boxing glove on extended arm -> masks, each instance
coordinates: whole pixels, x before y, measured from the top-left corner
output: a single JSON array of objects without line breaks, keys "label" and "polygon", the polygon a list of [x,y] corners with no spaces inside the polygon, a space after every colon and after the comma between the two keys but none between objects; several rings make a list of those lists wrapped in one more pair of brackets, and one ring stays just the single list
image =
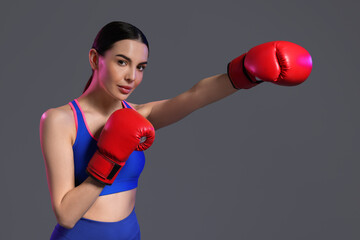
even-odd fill
[{"label": "boxing glove on extended arm", "polygon": [[145,118],[134,110],[127,108],[115,111],[109,118],[104,127],[101,133],[97,144],[98,148],[88,165],[86,170],[88,174],[104,184],[111,185],[114,181],[116,177],[130,155],[135,150],[145,150],[151,146],[155,137],[155,130],[151,123]]},{"label": "boxing glove on extended arm", "polygon": [[270,82],[284,86],[295,86],[305,81],[311,73],[312,67],[312,58],[306,49],[294,43],[286,41],[273,41],[259,45],[251,49],[246,53],[236,58],[229,63],[227,73],[235,89],[248,89],[253,87],[264,81]]}]

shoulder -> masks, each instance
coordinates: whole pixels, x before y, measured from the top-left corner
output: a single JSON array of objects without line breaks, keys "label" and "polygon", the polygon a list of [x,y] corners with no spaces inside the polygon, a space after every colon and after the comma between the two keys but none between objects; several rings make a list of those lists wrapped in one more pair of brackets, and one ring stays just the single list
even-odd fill
[{"label": "shoulder", "polygon": [[126,103],[127,103],[134,109],[144,117],[147,118],[149,116],[151,109],[150,107],[149,109],[149,104],[137,104],[131,103],[126,101]]},{"label": "shoulder", "polygon": [[[167,125],[168,125],[168,123],[164,123],[169,119],[169,111],[171,116],[172,115],[176,115],[168,110],[165,109],[170,108],[168,107],[166,107],[171,99],[165,99],[163,100],[150,102],[143,104],[139,104],[133,105],[133,106],[137,112],[138,112],[152,123],[155,129],[158,129]],[[171,106],[169,106],[173,111],[175,108],[171,108]]]},{"label": "shoulder", "polygon": [[53,108],[51,108],[47,110],[42,114],[41,119],[40,121],[44,123],[63,123],[59,125],[65,125],[71,123],[75,122],[74,121],[73,113],[71,108],[68,104],[59,107]]},{"label": "shoulder", "polygon": [[[51,108],[45,111],[42,115],[40,121],[40,130],[46,132],[61,131],[71,138],[73,140],[76,133],[75,121],[73,112],[69,104],[68,104],[54,108]],[[75,130],[75,135],[74,133]]]}]

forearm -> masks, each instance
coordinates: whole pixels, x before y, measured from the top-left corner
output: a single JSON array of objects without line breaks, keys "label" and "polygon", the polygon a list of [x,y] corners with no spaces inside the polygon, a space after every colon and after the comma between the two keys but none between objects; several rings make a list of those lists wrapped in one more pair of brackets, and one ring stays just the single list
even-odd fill
[{"label": "forearm", "polygon": [[87,211],[94,203],[103,189],[105,185],[98,182],[91,177],[88,177],[85,181],[75,188],[69,191],[63,198],[56,212],[57,214],[57,219],[59,224],[67,228],[72,228],[77,222]]},{"label": "forearm", "polygon": [[192,103],[195,104],[194,108],[197,109],[222,99],[236,92],[238,90],[233,87],[227,74],[219,74],[203,79],[193,86],[189,91],[193,92],[192,97],[193,98]]},{"label": "forearm", "polygon": [[189,90],[171,99],[149,103],[150,113],[148,117],[156,129],[158,129],[174,123],[180,120],[196,110],[221,99],[234,93],[237,91],[232,85],[226,73],[217,75],[202,79]]}]

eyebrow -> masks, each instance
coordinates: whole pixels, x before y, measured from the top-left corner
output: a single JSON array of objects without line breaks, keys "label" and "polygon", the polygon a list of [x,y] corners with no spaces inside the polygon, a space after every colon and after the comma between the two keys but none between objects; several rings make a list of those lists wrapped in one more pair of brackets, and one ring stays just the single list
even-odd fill
[{"label": "eyebrow", "polygon": [[[122,57],[128,61],[131,62],[133,61],[128,57],[122,54],[117,54],[116,56]],[[141,64],[145,64],[149,63],[146,61],[144,62],[138,63]]]}]

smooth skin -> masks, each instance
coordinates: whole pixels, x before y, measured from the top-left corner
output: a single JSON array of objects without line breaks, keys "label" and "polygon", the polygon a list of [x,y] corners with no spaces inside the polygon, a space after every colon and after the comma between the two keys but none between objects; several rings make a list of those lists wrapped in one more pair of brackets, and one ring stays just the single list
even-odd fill
[{"label": "smooth skin", "polygon": [[[103,196],[99,196],[104,186],[90,177],[75,188],[74,163],[72,146],[76,137],[76,126],[73,111],[68,104],[56,108],[52,108],[43,113],[40,122],[40,141],[45,162],[48,184],[50,192],[53,211],[59,224],[66,228],[72,228],[81,217],[98,221],[109,222],[119,221],[127,217],[135,207],[136,189]],[[94,72],[92,82],[88,89],[77,99],[84,113],[89,130],[97,140],[101,131],[110,115],[116,110],[123,108],[121,101],[126,100],[141,82],[148,57],[148,50],[146,45],[136,40],[122,40],[117,42],[101,57],[94,48],[89,51],[89,61]],[[130,104],[143,116],[149,120],[157,130],[180,120],[192,112],[211,103],[219,100],[237,91],[232,85],[226,73],[203,79],[187,91],[173,98],[142,104]],[[125,87],[131,91],[124,89],[120,87]]]}]

